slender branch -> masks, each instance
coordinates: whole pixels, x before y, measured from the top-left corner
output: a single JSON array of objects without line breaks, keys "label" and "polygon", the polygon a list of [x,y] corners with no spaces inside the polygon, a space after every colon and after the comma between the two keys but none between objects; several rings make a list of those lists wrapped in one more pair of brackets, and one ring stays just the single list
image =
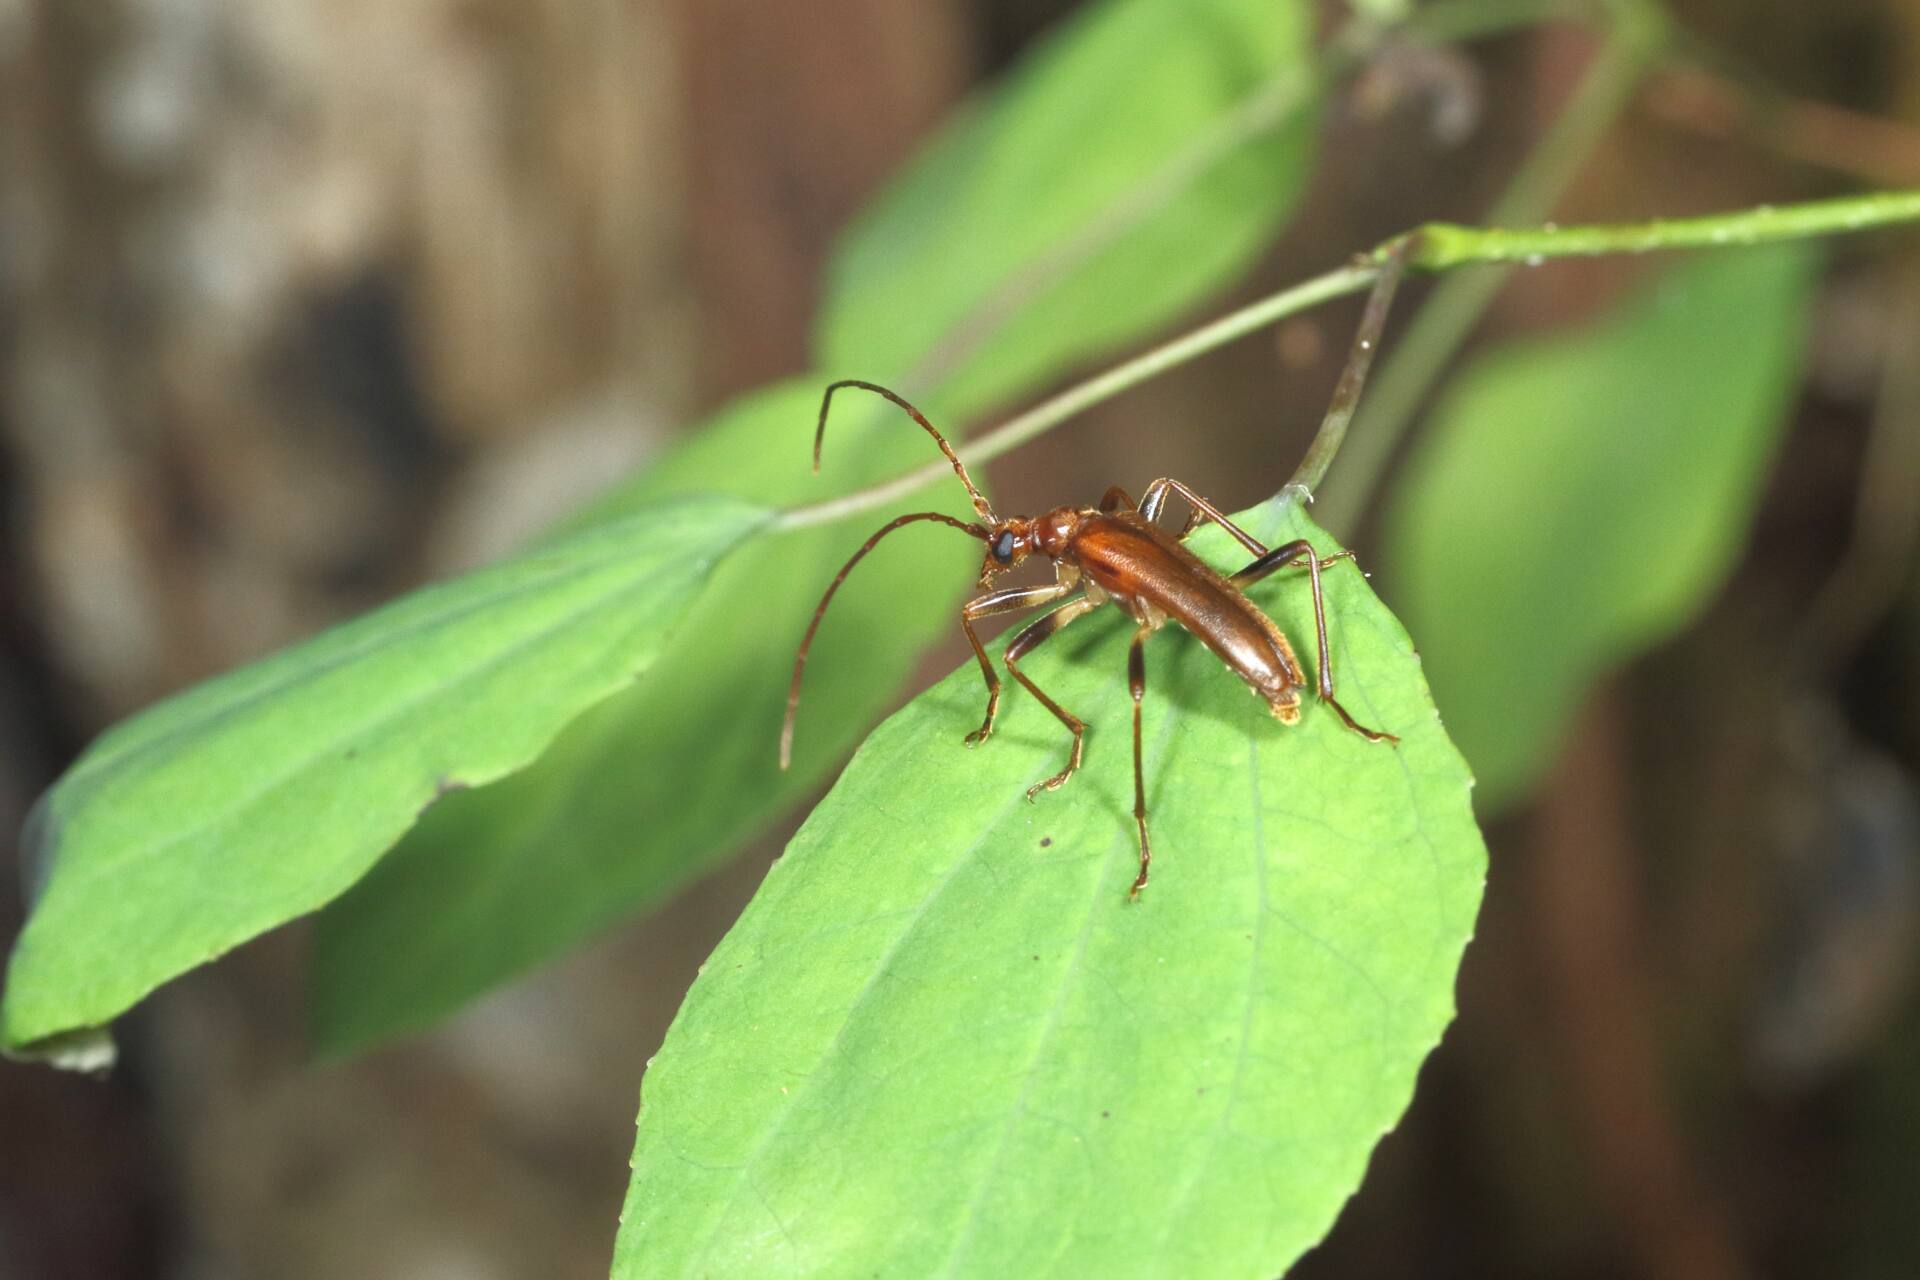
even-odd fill
[{"label": "slender branch", "polygon": [[[1143,189],[1102,216],[1089,230],[1022,274],[1021,280],[982,302],[905,381],[911,387],[936,380],[976,350],[1005,316],[1116,240],[1241,144],[1283,126],[1307,104],[1307,90],[1349,75],[1392,36],[1430,44],[1463,43],[1549,20],[1582,16],[1596,0],[1435,0],[1393,24],[1358,15],[1333,38],[1318,72],[1303,79],[1290,71],[1260,87],[1216,128],[1176,155]],[[1053,398],[971,442],[961,453],[965,461],[979,465],[1050,429],[1065,418],[1216,347],[1328,299],[1359,291],[1375,281],[1379,259],[1372,264],[1352,264],[1270,297],[1149,352]],[[843,498],[787,512],[778,527],[795,528],[826,522],[893,502],[939,479],[944,469],[930,466]]]},{"label": "slender branch", "polygon": [[1547,227],[1512,230],[1429,224],[1419,230],[1420,241],[1411,256],[1411,265],[1426,270],[1440,270],[1467,263],[1539,263],[1549,259],[1692,248],[1746,246],[1863,230],[1920,220],[1920,188],[1781,206],[1763,206],[1747,211],[1633,224]]},{"label": "slender branch", "polygon": [[[1402,254],[1409,268],[1436,272],[1476,264],[1542,263],[1557,258],[1769,243],[1920,222],[1920,190],[1883,193],[1691,218],[1636,223],[1508,230],[1433,223],[1391,239],[1347,265],[1271,295],[1083,381],[972,440],[957,451],[964,462],[978,466],[1038,436],[1075,415],[1240,338],[1327,301],[1359,292],[1380,281],[1387,266]],[[951,467],[943,460],[853,494],[787,512],[776,522],[781,529],[809,527],[887,505],[947,476]],[[1308,454],[1314,483],[1324,476],[1345,434],[1346,421],[1324,426]],[[1298,485],[1310,471],[1305,465],[1292,482]]]},{"label": "slender branch", "polygon": [[1241,149],[1299,119],[1321,85],[1321,76],[1292,68],[1265,83],[1208,130],[1196,137],[1142,184],[1105,209],[1076,234],[1036,260],[973,306],[911,372],[908,385],[930,385],[949,375],[982,348],[1018,314],[1167,207]]},{"label": "slender branch", "polygon": [[[1073,386],[973,440],[957,451],[964,462],[977,465],[1001,455],[1083,411],[1236,340],[1321,303],[1362,291],[1382,280],[1388,266],[1403,255],[1408,268],[1440,272],[1467,265],[1541,263],[1558,258],[1770,243],[1920,222],[1920,188],[1691,218],[1635,223],[1507,230],[1432,223],[1391,239],[1349,264],[1262,299]],[[847,496],[785,512],[777,527],[791,529],[826,523],[896,501],[950,474],[943,460]],[[1323,477],[1345,435],[1346,422],[1331,412],[1292,485]],[[1341,380],[1343,386],[1355,375],[1351,365]],[[1381,305],[1378,293],[1369,311]]]},{"label": "slender branch", "polygon": [[1380,341],[1392,301],[1409,262],[1422,246],[1421,234],[1417,232],[1391,241],[1373,256],[1380,259],[1380,270],[1363,313],[1362,321],[1323,421],[1297,470],[1282,491],[1290,500],[1296,495],[1310,501],[1342,445]]},{"label": "slender branch", "polygon": [[[964,463],[976,466],[1003,454],[1082,411],[1246,335],[1330,299],[1358,292],[1371,285],[1381,270],[1369,261],[1360,261],[1329,272],[1261,300],[1155,348],[1060,393],[998,427],[971,440],[958,450]],[[948,475],[949,466],[943,461],[845,497],[787,512],[778,522],[781,528],[798,528],[828,522],[896,501]]]}]

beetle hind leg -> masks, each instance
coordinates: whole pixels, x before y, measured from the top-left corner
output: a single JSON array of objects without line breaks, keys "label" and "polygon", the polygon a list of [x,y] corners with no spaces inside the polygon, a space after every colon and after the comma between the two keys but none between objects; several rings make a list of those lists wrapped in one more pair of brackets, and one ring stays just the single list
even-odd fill
[{"label": "beetle hind leg", "polygon": [[1308,541],[1299,539],[1275,549],[1258,558],[1231,578],[1235,586],[1244,587],[1296,562],[1304,563],[1309,572],[1318,646],[1317,691],[1319,700],[1333,709],[1349,729],[1370,741],[1399,743],[1396,735],[1362,726],[1336,698],[1330,660],[1325,611],[1320,576],[1322,571],[1341,559],[1358,562],[1349,550],[1322,559]]},{"label": "beetle hind leg", "polygon": [[1395,735],[1382,731],[1371,729],[1357,722],[1354,718],[1337,699],[1330,694],[1322,694],[1319,699],[1334,710],[1349,729],[1370,741],[1379,742],[1399,743],[1399,738]]},{"label": "beetle hind leg", "polygon": [[1129,688],[1133,705],[1132,724],[1135,801],[1134,808],[1139,844],[1139,871],[1128,893],[1129,900],[1136,899],[1148,881],[1151,858],[1151,849],[1144,789],[1142,753],[1142,706],[1145,690],[1144,643],[1152,628],[1142,626],[1135,634],[1129,654]]}]

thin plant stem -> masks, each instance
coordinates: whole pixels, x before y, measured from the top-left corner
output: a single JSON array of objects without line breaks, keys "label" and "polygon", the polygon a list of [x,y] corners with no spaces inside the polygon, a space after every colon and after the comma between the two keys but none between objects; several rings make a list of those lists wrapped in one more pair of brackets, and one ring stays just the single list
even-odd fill
[{"label": "thin plant stem", "polygon": [[1188,192],[1209,173],[1257,139],[1280,130],[1299,120],[1321,85],[1321,76],[1291,69],[1288,73],[1268,81],[1213,127],[1195,138],[1145,182],[1105,209],[1076,234],[1033,263],[970,309],[908,376],[909,385],[935,385],[985,346],[1011,319]]},{"label": "thin plant stem", "polygon": [[1398,238],[1387,247],[1356,337],[1323,421],[1297,469],[1281,493],[1287,499],[1302,497],[1309,503],[1341,448],[1377,350],[1395,294],[1411,257],[1417,252],[1421,242],[1418,234]]},{"label": "thin plant stem", "polygon": [[[1087,229],[972,310],[902,382],[909,388],[935,384],[981,347],[1005,319],[1126,234],[1240,146],[1287,125],[1305,110],[1315,90],[1349,75],[1393,37],[1425,44],[1464,43],[1552,20],[1584,18],[1594,7],[1594,0],[1434,0],[1397,22],[1383,22],[1359,14],[1330,40],[1323,63],[1305,76],[1290,70],[1255,90],[1237,110],[1174,157],[1140,189],[1109,210]],[[980,464],[1047,430],[1067,416],[1207,350],[1328,298],[1358,291],[1373,283],[1374,273],[1351,266],[1273,296],[1137,358],[1049,400],[975,440],[961,452],[967,461]],[[859,493],[787,513],[780,527],[793,528],[829,521],[904,497],[938,478],[940,469],[929,467]],[[1205,344],[1187,350],[1189,340]]]},{"label": "thin plant stem", "polygon": [[1699,217],[1617,225],[1558,226],[1512,230],[1429,224],[1419,230],[1420,241],[1409,260],[1418,269],[1439,270],[1469,263],[1536,263],[1557,258],[1640,253],[1659,250],[1750,246],[1842,232],[1861,231],[1920,219],[1920,188],[1915,188]]},{"label": "thin plant stem", "polygon": [[[1409,269],[1440,271],[1477,264],[1547,261],[1565,257],[1758,244],[1854,232],[1920,221],[1920,188],[1692,218],[1639,223],[1521,229],[1479,229],[1435,222],[1391,239],[1348,264],[1261,299],[1074,386],[957,449],[963,461],[976,465],[997,457],[1083,411],[1170,370],[1318,304],[1365,290],[1376,283],[1393,257],[1404,253]],[[942,460],[854,494],[786,512],[777,521],[778,528],[793,529],[825,523],[892,503],[950,474],[949,464]],[[1337,443],[1319,450],[1314,467],[1323,475],[1339,447]]]},{"label": "thin plant stem", "polygon": [[[1228,343],[1330,299],[1358,292],[1372,284],[1381,268],[1363,259],[1272,295],[1148,351],[1060,393],[999,426],[968,441],[958,451],[963,461],[974,467],[999,456],[1045,432],[1074,415]],[[894,502],[950,474],[944,460],[857,493],[786,513],[778,522],[782,528],[797,528],[831,521]]]}]

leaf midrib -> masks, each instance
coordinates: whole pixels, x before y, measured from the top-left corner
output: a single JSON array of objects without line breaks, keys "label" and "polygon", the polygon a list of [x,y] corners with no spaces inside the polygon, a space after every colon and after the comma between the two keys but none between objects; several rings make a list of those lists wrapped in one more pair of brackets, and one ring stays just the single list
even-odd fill
[{"label": "leaf midrib", "polygon": [[[78,762],[61,783],[63,789],[71,790],[90,777],[114,767],[131,756],[143,754],[175,740],[197,734],[252,707],[406,639],[465,620],[473,615],[547,588],[569,577],[587,575],[632,555],[632,546],[616,538],[612,526],[603,533],[620,544],[606,555],[577,561],[551,550],[530,555],[526,562],[555,561],[551,570],[532,575],[452,607],[432,612],[391,629],[371,629],[361,642],[232,699],[209,707],[193,718],[152,737],[140,737],[121,746],[94,753]],[[746,536],[758,522],[748,522],[725,543],[728,548]],[[647,523],[656,518],[652,512],[623,523]],[[457,579],[427,589],[451,592]]]}]

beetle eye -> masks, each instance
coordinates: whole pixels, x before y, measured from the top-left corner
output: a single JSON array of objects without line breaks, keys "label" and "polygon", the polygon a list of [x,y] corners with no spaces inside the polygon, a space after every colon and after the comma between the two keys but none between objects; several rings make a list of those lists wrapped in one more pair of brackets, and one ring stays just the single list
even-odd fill
[{"label": "beetle eye", "polygon": [[1002,530],[992,544],[992,553],[996,560],[1003,564],[1011,563],[1014,546],[1014,535],[1008,530]]}]

